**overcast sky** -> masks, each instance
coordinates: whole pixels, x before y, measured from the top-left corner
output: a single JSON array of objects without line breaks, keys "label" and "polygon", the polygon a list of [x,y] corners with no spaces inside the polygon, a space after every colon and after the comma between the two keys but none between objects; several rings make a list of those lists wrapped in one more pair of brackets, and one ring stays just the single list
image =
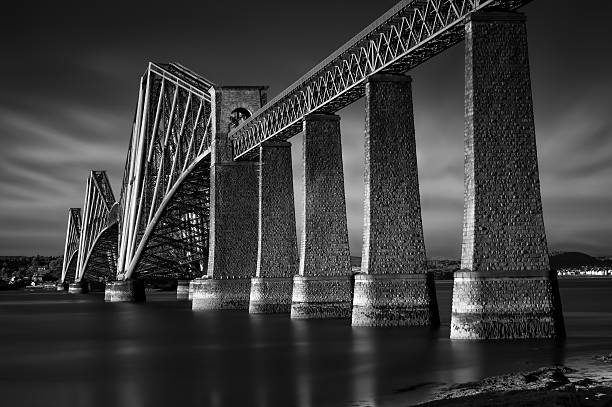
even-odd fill
[{"label": "overcast sky", "polygon": [[[118,196],[137,97],[139,79],[148,61],[178,61],[218,84],[269,85],[271,98],[396,3],[392,0],[206,1],[174,2],[106,2],[11,2],[3,4],[0,19],[0,144],[0,255],[62,254],[68,208],[83,206],[85,182],[90,169],[106,169]],[[577,250],[596,255],[612,254],[612,110],[611,3],[605,0],[574,1],[536,0],[522,10],[527,14],[537,138],[546,229],[550,250]],[[412,71],[419,168],[426,247],[430,257],[459,257],[463,203],[463,43]],[[362,223],[364,106],[363,100],[342,111],[343,150],[351,252],[360,256]],[[301,153],[301,135],[292,139],[297,208],[301,201],[299,161]]]}]

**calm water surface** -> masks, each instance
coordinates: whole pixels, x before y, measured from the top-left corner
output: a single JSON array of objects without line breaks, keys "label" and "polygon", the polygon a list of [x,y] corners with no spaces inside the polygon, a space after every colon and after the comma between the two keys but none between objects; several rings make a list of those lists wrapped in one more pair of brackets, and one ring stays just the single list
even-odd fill
[{"label": "calm water surface", "polygon": [[568,339],[563,343],[544,341],[524,341],[470,342],[449,340],[451,282],[437,282],[442,325],[437,331],[424,328],[352,328],[348,320],[320,321],[291,321],[287,315],[257,316],[232,311],[193,313],[188,302],[177,302],[172,293],[148,293],[147,304],[105,304],[101,294],[74,295],[51,292],[0,292],[0,405],[5,406],[296,406],[403,406],[424,400],[437,387],[444,384],[476,380],[486,376],[558,363],[571,363],[585,357],[612,351],[612,279],[566,280],[560,282]]}]

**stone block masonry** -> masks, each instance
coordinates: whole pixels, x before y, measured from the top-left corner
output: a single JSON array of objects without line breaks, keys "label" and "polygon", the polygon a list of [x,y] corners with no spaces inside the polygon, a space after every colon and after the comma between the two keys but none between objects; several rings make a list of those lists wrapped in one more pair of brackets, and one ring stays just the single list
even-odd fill
[{"label": "stone block masonry", "polygon": [[291,309],[293,282],[293,277],[282,278],[278,277],[255,277],[251,279],[249,308],[249,312],[254,314],[273,313],[289,313]]},{"label": "stone block masonry", "polygon": [[451,325],[452,338],[460,339],[518,339],[563,337],[564,333],[556,275],[545,272],[521,272],[511,277],[499,276],[498,273],[457,272],[454,277],[453,294],[453,311]]},{"label": "stone block masonry", "polygon": [[196,280],[195,279],[190,281],[188,291],[188,299],[190,302],[193,298],[194,285]]},{"label": "stone block masonry", "polygon": [[242,278],[249,279],[255,275],[257,260],[257,216],[258,210],[257,193],[257,163],[249,162],[238,162],[231,164],[215,164],[211,169],[211,185],[210,232],[208,276],[215,279],[229,279]]},{"label": "stone block masonry", "polygon": [[339,117],[335,115],[313,114],[306,117],[304,121],[303,152],[303,161],[304,175],[303,180],[304,196],[300,253],[299,275],[294,278],[291,318],[349,318],[351,313],[352,286],[348,237]]},{"label": "stone block masonry", "polygon": [[107,283],[105,289],[105,301],[110,302],[145,302],[146,300],[144,282],[141,280],[131,280],[116,281]]},{"label": "stone block masonry", "polygon": [[403,75],[372,75],[366,84],[365,174],[364,223],[361,274],[355,277],[352,322],[354,326],[438,325],[439,321],[435,289],[433,279],[427,276],[426,261],[421,214],[411,86],[411,78]]},{"label": "stone block masonry", "polygon": [[248,309],[250,289],[251,283],[250,279],[239,278],[233,279],[218,279],[205,277],[193,280],[192,307],[193,310],[243,310]]},{"label": "stone block masonry", "polygon": [[234,162],[231,143],[227,136],[232,125],[232,117],[236,111],[253,113],[266,101],[266,88],[259,86],[241,86],[239,87],[216,87],[211,89],[212,121],[211,165],[210,174],[210,216],[208,268],[206,277],[194,280],[192,284],[192,310],[227,309],[249,309],[250,279],[255,276],[257,264],[258,226],[258,162]]},{"label": "stone block masonry", "polygon": [[89,291],[89,284],[87,281],[83,280],[82,281],[74,282],[69,284],[68,287],[68,292],[72,294],[77,294],[88,293]]},{"label": "stone block masonry", "polygon": [[355,276],[352,321],[352,326],[439,326],[439,317],[435,291],[434,279],[432,273],[421,273],[419,274],[388,274],[374,275],[360,274]]},{"label": "stone block masonry", "polygon": [[287,142],[267,142],[260,145],[259,166],[259,205],[258,228],[258,251],[256,277],[252,279],[249,310],[252,313],[290,312],[292,297],[292,278],[297,273],[298,263],[297,242],[295,218],[291,150],[291,144]]},{"label": "stone block masonry", "polygon": [[466,25],[465,152],[464,209],[462,255],[462,270],[455,274],[451,328],[451,338],[470,339],[548,338],[565,336],[556,275],[550,271],[543,219],[536,147],[525,19],[523,14],[491,11],[473,14]]},{"label": "stone block masonry", "polygon": [[177,287],[176,292],[177,296],[177,300],[188,300],[189,298],[189,289],[191,281],[189,280],[179,280],[177,283]]}]

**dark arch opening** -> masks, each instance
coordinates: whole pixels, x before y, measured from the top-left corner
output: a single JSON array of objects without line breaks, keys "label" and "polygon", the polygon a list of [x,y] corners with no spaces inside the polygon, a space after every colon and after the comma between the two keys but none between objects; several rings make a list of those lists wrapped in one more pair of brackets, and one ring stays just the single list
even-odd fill
[{"label": "dark arch opening", "polygon": [[246,109],[242,107],[238,107],[231,112],[230,117],[230,122],[232,127],[236,127],[242,122],[247,119],[251,116],[251,113]]}]

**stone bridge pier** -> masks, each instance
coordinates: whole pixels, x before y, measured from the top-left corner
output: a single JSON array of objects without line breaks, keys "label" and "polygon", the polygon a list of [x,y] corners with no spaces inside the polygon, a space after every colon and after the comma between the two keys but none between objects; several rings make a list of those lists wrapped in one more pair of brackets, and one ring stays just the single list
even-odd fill
[{"label": "stone bridge pier", "polygon": [[299,274],[294,277],[291,313],[291,318],[297,319],[320,318],[349,318],[351,314],[352,287],[345,198],[339,116],[326,114],[312,114],[305,117],[303,124],[303,163],[304,173],[303,180],[304,196],[300,253]]},{"label": "stone bridge pier", "polygon": [[231,142],[228,138],[229,130],[242,118],[251,114],[260,108],[266,102],[267,88],[260,86],[216,87],[210,89],[212,110],[212,132],[210,182],[210,217],[208,269],[206,275],[190,283],[193,310],[226,309],[248,309],[251,290],[251,278],[255,277],[257,266],[258,234],[258,161],[234,161]]},{"label": "stone bridge pier", "polygon": [[89,285],[87,281],[83,280],[79,281],[76,281],[68,285],[68,292],[72,294],[79,294],[88,293],[89,291]]},{"label": "stone bridge pier", "polygon": [[129,279],[125,280],[113,281],[106,283],[105,292],[105,302],[126,302],[141,303],[146,301],[146,296],[144,282],[143,280],[135,279]]},{"label": "stone bridge pier", "polygon": [[355,276],[352,318],[353,326],[396,326],[439,325],[439,318],[433,276],[427,272],[421,213],[411,86],[411,78],[403,75],[372,75],[366,83],[365,179],[364,220],[361,274]]},{"label": "stone bridge pier", "polygon": [[465,26],[466,39],[465,70],[465,174],[463,234],[461,270],[454,275],[451,330],[451,339],[559,338],[565,335],[556,275],[550,268],[542,213],[529,67],[525,18],[522,14],[506,12],[480,12],[471,15]]},{"label": "stone bridge pier", "polygon": [[259,204],[257,265],[256,276],[251,281],[249,313],[263,313],[290,312],[292,297],[293,276],[297,273],[298,261],[291,151],[291,144],[287,142],[265,142],[260,146],[259,163]]}]

